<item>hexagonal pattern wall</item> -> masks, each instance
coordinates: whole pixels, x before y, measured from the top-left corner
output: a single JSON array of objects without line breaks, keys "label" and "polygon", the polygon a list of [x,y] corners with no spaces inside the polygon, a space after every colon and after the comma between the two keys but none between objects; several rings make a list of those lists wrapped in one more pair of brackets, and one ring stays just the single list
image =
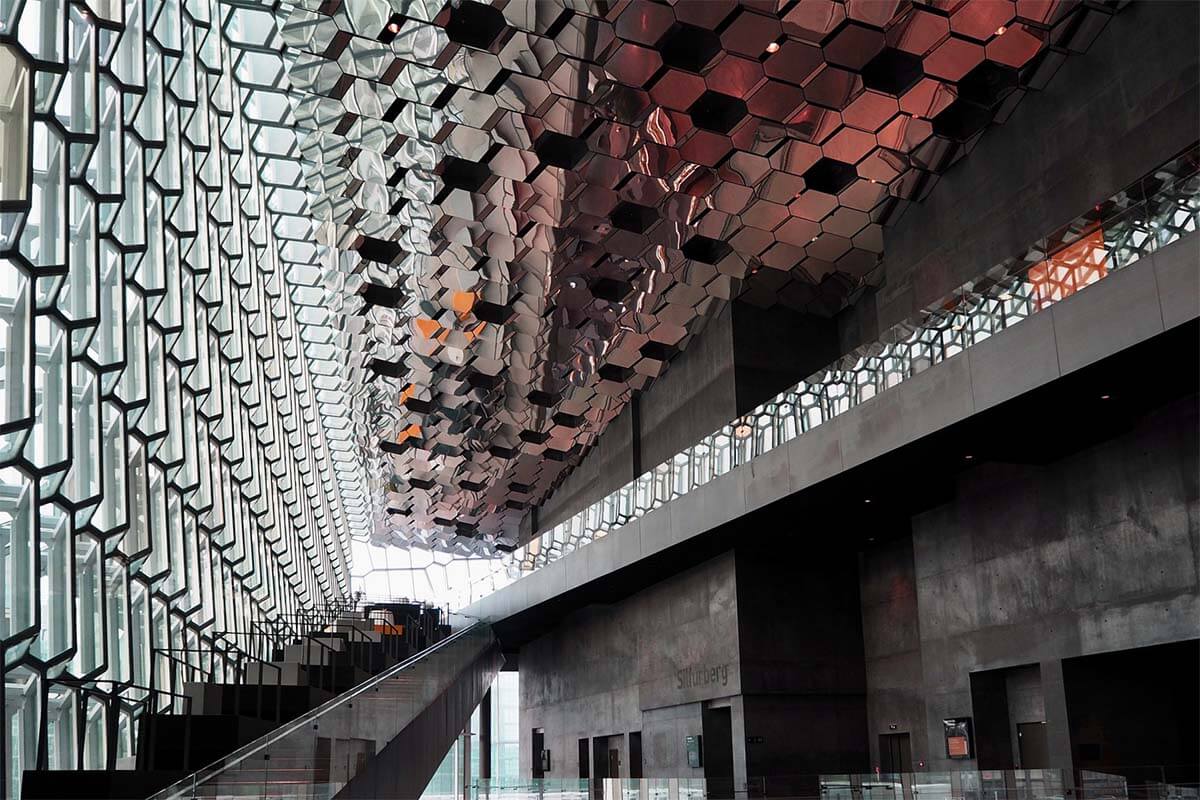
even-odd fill
[{"label": "hexagonal pattern wall", "polygon": [[305,358],[304,305],[284,275],[300,251],[319,264],[306,218],[289,216],[296,178],[272,160],[270,125],[282,109],[243,26],[242,11],[214,0],[68,3],[55,0],[0,1],[0,552],[0,633],[5,691],[2,795],[17,797],[23,768],[108,768],[133,752],[137,717],[148,710],[182,708],[171,662],[200,663],[219,674],[232,667],[213,651],[245,650],[252,626],[344,598],[349,594],[349,539],[362,502],[338,493],[335,448],[320,419],[318,400],[327,387]]}]

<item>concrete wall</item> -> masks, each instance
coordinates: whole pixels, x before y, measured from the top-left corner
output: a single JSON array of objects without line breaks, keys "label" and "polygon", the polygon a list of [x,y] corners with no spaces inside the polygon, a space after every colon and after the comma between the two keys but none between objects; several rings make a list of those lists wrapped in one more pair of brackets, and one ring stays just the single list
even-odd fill
[{"label": "concrete wall", "polygon": [[1200,56],[1195,37],[1200,25],[1200,3],[1160,0],[1131,4],[1115,15],[1085,54],[1071,54],[1043,91],[1029,93],[1002,127],[986,132],[973,151],[940,178],[926,201],[911,205],[894,225],[885,230],[883,276],[879,292],[841,315],[843,349],[876,339],[879,334],[1002,261],[1017,256],[1056,227],[1068,223],[1093,204],[1116,193],[1200,138]]},{"label": "concrete wall", "polygon": [[[532,728],[544,728],[546,745],[552,752],[552,768],[547,778],[578,778],[578,739],[624,734],[622,742],[623,775],[628,775],[628,732],[642,731],[644,777],[703,777],[703,770],[687,768],[684,737],[701,733],[701,702],[741,693],[738,652],[736,583],[733,553],[727,553],[610,606],[594,606],[565,618],[560,626],[521,648],[519,659],[521,675],[521,774],[529,774]],[[700,670],[718,668],[719,681],[699,680]],[[695,669],[689,680],[685,670]]]},{"label": "concrete wall", "polygon": [[738,618],[746,734],[755,741],[747,746],[747,774],[751,776],[814,775],[820,773],[865,772],[868,767],[866,735],[866,689],[857,560],[853,551],[841,546],[825,547],[814,541],[800,550],[753,546],[756,532],[746,531],[747,547],[737,547]]},{"label": "concrete wall", "polygon": [[[1054,766],[1068,766],[1070,750],[1061,659],[1200,637],[1200,459],[1197,454],[1198,414],[1194,396],[1165,408],[1123,435],[1049,464],[986,464],[962,474],[954,500],[913,518],[911,537],[888,542],[863,554],[861,583],[872,759],[878,764],[877,734],[889,732],[889,724],[911,733],[914,763],[924,759],[931,770],[974,765],[945,759],[941,719],[972,715],[971,672],[1038,664],[1041,686],[1022,701],[1022,684],[1008,686],[1011,724],[1016,725],[1012,702],[1042,703]],[[1046,413],[1072,413],[1067,407]]]}]

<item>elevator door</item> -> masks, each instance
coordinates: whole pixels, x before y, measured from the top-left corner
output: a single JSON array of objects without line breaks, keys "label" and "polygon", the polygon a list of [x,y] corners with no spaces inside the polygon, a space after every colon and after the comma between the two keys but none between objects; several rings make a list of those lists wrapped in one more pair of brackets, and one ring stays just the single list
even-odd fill
[{"label": "elevator door", "polygon": [[879,734],[880,764],[881,773],[912,773],[910,737],[909,733]]},{"label": "elevator door", "polygon": [[713,799],[733,797],[733,752],[731,714],[731,709],[727,706],[718,708],[704,708],[702,714],[703,754],[703,767],[708,789],[707,797]]},{"label": "elevator door", "polygon": [[1045,723],[1041,722],[1018,723],[1018,740],[1020,761],[1019,768],[1023,770],[1034,769],[1049,769],[1049,763],[1048,746]]}]

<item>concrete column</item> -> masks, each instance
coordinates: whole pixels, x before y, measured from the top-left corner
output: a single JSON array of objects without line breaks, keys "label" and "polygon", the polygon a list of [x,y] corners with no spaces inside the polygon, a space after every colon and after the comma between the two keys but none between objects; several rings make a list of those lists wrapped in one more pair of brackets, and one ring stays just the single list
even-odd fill
[{"label": "concrete column", "polygon": [[1044,698],[1048,753],[1051,767],[1062,770],[1065,796],[1070,797],[1074,796],[1075,781],[1073,761],[1061,658],[1040,661],[1040,670],[1042,689]]},{"label": "concrete column", "polygon": [[484,694],[479,710],[480,716],[480,732],[478,745],[480,754],[478,779],[491,779],[492,737],[492,718],[491,707],[492,689],[489,688]]}]

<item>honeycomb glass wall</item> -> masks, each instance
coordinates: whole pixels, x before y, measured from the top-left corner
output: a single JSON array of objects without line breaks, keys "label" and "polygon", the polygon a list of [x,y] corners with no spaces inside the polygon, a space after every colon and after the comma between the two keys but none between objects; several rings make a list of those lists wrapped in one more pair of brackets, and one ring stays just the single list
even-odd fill
[{"label": "honeycomb glass wall", "polygon": [[[248,630],[252,622],[340,600],[349,594],[349,534],[365,520],[361,497],[338,492],[347,467],[343,446],[320,423],[321,406],[338,388],[309,367],[305,302],[285,276],[301,262],[318,271],[328,255],[314,244],[296,179],[295,139],[285,131],[281,58],[262,49],[276,33],[270,14],[209,0],[81,3],[0,1],[0,527],[0,632],[5,686],[2,795],[18,797],[23,769],[111,768],[133,754],[138,715],[180,704],[179,672],[165,668],[169,650],[204,648]],[[218,672],[235,667],[213,654]]]}]

